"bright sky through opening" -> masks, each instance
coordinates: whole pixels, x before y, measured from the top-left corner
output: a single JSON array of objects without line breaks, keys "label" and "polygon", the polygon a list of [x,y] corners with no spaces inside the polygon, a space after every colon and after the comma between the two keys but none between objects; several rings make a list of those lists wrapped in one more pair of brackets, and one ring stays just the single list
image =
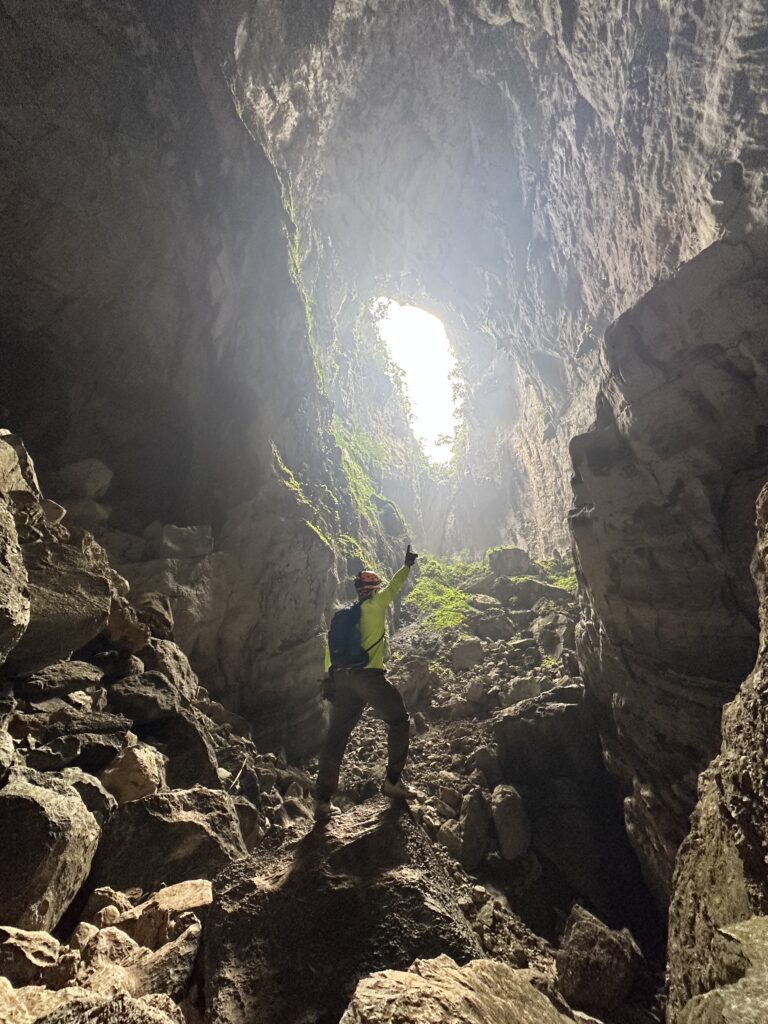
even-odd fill
[{"label": "bright sky through opening", "polygon": [[380,322],[380,334],[388,348],[391,359],[402,369],[413,414],[413,429],[429,460],[438,463],[447,463],[451,456],[451,443],[437,443],[447,437],[452,441],[457,427],[457,416],[451,375],[457,371],[457,363],[451,351],[444,325],[437,317],[417,307],[401,305],[393,300],[380,299],[376,305],[386,305],[386,311]]}]

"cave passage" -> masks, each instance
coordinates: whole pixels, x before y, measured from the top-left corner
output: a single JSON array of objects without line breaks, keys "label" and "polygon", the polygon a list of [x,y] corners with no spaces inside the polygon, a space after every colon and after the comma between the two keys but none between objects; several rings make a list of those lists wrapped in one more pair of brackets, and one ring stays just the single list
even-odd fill
[{"label": "cave passage", "polygon": [[373,306],[378,317],[379,333],[397,370],[402,372],[402,383],[411,409],[414,434],[430,462],[444,465],[450,461],[460,418],[458,403],[461,389],[460,371],[443,323],[434,315],[413,305],[404,305],[394,300],[382,297]]}]

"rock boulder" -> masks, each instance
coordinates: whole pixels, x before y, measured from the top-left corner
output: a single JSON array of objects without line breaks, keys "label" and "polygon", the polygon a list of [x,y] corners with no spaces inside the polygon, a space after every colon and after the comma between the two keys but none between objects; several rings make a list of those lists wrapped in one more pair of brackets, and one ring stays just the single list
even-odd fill
[{"label": "rock boulder", "polygon": [[195,787],[191,789],[165,791],[121,806],[108,823],[94,863],[91,884],[110,885],[122,890],[138,886],[147,891],[153,891],[164,885],[199,878],[211,878],[229,863],[246,853],[232,799],[224,792]]},{"label": "rock boulder", "polygon": [[768,733],[765,710],[768,699],[768,485],[761,492],[757,506],[758,541],[752,567],[760,601],[761,639],[756,666],[736,697],[723,711],[721,752],[699,779],[699,801],[692,817],[690,833],[680,848],[675,872],[669,922],[668,966],[670,1017],[693,998],[706,993],[717,982],[719,930],[763,913],[768,905],[768,881],[765,864],[765,838],[768,833]]},{"label": "rock boulder", "polygon": [[462,963],[479,955],[480,947],[456,905],[456,894],[423,833],[407,812],[378,800],[337,816],[327,828],[294,829],[280,842],[264,843],[254,855],[222,873],[214,884],[214,902],[206,925],[205,956],[207,1011],[210,1024],[297,1024],[317,1015],[329,1020],[340,1017],[360,976],[387,966],[405,970],[417,956],[431,957],[445,952]]},{"label": "rock boulder", "polygon": [[385,970],[374,974],[360,982],[340,1024],[444,1024],[449,1021],[453,1024],[564,1024],[571,1019],[559,1013],[547,997],[531,983],[535,976],[530,971],[514,969],[505,964],[487,960],[475,960],[461,968],[446,955],[430,960],[418,960],[407,971]]},{"label": "rock boulder", "polygon": [[74,788],[55,776],[39,774],[28,769],[13,768],[7,785],[0,792],[0,834],[13,839],[5,847],[0,884],[0,920],[6,924],[28,929],[50,930],[55,927],[88,875],[100,835],[100,828]]},{"label": "rock boulder", "polygon": [[556,959],[559,987],[569,1004],[575,1008],[596,1011],[611,1011],[617,1009],[628,997],[643,957],[628,930],[616,931],[610,929],[593,915],[576,904],[571,911]]},{"label": "rock boulder", "polygon": [[30,604],[27,587],[28,578],[18,541],[14,519],[7,501],[0,493],[0,666],[22,636],[29,622]]}]

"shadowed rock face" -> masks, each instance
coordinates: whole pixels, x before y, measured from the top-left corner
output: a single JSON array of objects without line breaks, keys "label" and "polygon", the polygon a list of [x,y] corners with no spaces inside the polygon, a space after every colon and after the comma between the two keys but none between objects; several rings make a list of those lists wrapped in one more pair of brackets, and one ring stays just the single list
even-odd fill
[{"label": "shadowed rock face", "polygon": [[605,707],[601,729],[608,765],[624,782],[626,826],[660,905],[668,902],[675,854],[688,829],[688,818],[696,798],[696,777],[718,749],[720,710],[752,667],[757,641],[757,609],[748,570],[754,539],[752,523],[755,497],[768,473],[765,439],[768,428],[768,291],[763,236],[754,234],[747,245],[715,244],[667,282],[658,285],[607,332],[604,356],[607,373],[593,430],[572,440],[575,505],[570,521],[583,585],[579,653],[591,691]]},{"label": "shadowed rock face", "polygon": [[339,1019],[359,978],[384,966],[405,970],[417,956],[430,957],[445,953],[462,963],[481,955],[479,944],[456,906],[451,883],[441,869],[423,833],[406,812],[379,800],[351,811],[325,828],[288,834],[280,845],[263,846],[249,859],[235,864],[217,878],[207,929],[205,958],[207,1009],[212,1024],[257,1024],[280,1020],[284,1024],[311,1019],[328,1023]]},{"label": "shadowed rock face", "polygon": [[[768,879],[766,875],[766,840],[768,836],[768,735],[765,712],[768,689],[768,486],[762,489],[757,506],[758,543],[752,567],[760,601],[761,637],[757,664],[732,703],[723,712],[723,739],[721,751],[699,780],[699,801],[692,819],[691,831],[680,849],[674,879],[674,895],[670,909],[669,962],[670,1020],[674,1020],[690,999],[694,1001],[678,1019],[693,1022],[704,1019],[703,1002],[694,998],[740,978],[756,955],[765,970],[765,916],[768,909]],[[763,915],[751,949],[747,941],[742,956],[734,948],[730,928],[757,915]],[[712,1006],[719,997],[713,996],[705,1005]]]}]

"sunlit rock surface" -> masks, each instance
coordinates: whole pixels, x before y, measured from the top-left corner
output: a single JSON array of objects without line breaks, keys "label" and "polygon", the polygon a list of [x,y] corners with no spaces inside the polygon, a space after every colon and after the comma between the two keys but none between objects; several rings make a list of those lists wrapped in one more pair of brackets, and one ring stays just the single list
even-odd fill
[{"label": "sunlit rock surface", "polygon": [[464,482],[447,521],[439,516],[432,527],[446,545],[486,547],[507,533],[539,551],[567,541],[568,438],[591,419],[596,382],[596,348],[604,327],[657,281],[713,242],[725,228],[739,233],[754,214],[750,186],[760,195],[759,174],[766,153],[758,96],[763,86],[765,13],[757,2],[730,6],[727,18],[720,3],[645,5],[628,17],[623,5],[461,2],[438,0],[387,7],[373,2],[320,4],[305,0],[290,10],[267,0],[255,11],[243,10],[229,54],[229,74],[248,123],[253,124],[290,187],[302,244],[302,265],[322,335],[354,317],[358,301],[382,294],[415,301],[444,318],[469,383],[466,435],[460,460]]},{"label": "sunlit rock surface", "polygon": [[535,978],[530,971],[515,970],[504,964],[486,960],[476,960],[460,968],[446,955],[432,960],[417,960],[408,971],[383,971],[361,981],[349,1006],[341,1019],[342,1024],[440,1024],[449,1019],[455,1024],[484,1024],[490,1020],[500,1024],[564,1024],[569,1018],[559,1013],[548,999],[531,983]]}]

